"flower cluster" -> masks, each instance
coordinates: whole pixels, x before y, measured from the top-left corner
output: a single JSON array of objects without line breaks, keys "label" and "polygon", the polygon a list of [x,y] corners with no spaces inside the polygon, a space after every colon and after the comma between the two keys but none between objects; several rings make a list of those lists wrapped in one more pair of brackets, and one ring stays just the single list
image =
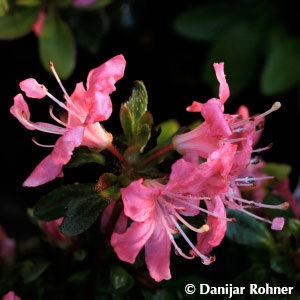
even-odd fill
[{"label": "flower cluster", "polygon": [[[145,260],[151,276],[157,281],[171,278],[170,267],[170,253],[173,245],[177,254],[187,259],[200,258],[204,265],[208,265],[216,259],[211,254],[212,249],[220,244],[226,232],[228,222],[235,222],[235,218],[228,218],[226,208],[240,211],[252,217],[270,224],[272,230],[282,230],[285,221],[281,216],[270,220],[254,213],[253,208],[287,209],[290,205],[286,202],[276,205],[263,204],[263,188],[273,177],[262,173],[261,169],[264,162],[254,154],[270,148],[270,146],[254,149],[260,137],[266,115],[280,108],[280,103],[276,102],[268,111],[258,115],[250,116],[247,108],[242,105],[234,115],[224,113],[224,105],[230,94],[224,71],[224,63],[213,64],[219,84],[219,98],[213,98],[204,103],[195,102],[186,109],[190,112],[200,112],[205,120],[198,127],[186,133],[175,135],[171,143],[166,147],[167,151],[174,150],[182,154],[182,158],[173,163],[170,174],[166,177],[151,175],[140,175],[148,171],[135,170],[165,152],[161,150],[137,164],[125,159],[112,144],[113,137],[103,127],[99,122],[107,120],[112,113],[112,105],[109,94],[115,90],[115,82],[124,76],[125,60],[122,55],[118,55],[97,68],[90,71],[85,88],[82,82],[77,84],[74,93],[69,96],[62,84],[52,64],[50,66],[64,94],[65,102],[61,102],[52,95],[44,85],[39,84],[33,77],[20,82],[20,88],[28,97],[40,99],[47,96],[67,112],[67,121],[61,120],[54,115],[50,105],[50,115],[60,126],[30,120],[30,111],[21,93],[14,98],[14,104],[11,108],[11,112],[28,130],[36,130],[59,135],[56,145],[43,145],[33,140],[38,145],[55,149],[38,165],[24,183],[24,186],[38,186],[63,175],[62,167],[69,162],[75,147],[86,146],[98,152],[104,149],[111,151],[121,161],[124,173],[131,182],[120,190],[123,207],[115,226],[111,238],[111,244],[119,259],[133,264],[140,251],[145,247]],[[63,242],[68,239],[57,230],[63,219],[59,219],[53,223],[44,223],[40,226],[53,239]],[[102,228],[105,228],[118,200],[114,199],[102,213]],[[178,245],[175,238],[179,233],[190,247],[189,254],[185,253]],[[135,114],[142,120],[139,108],[135,108],[131,111],[125,106],[129,125]],[[147,126],[144,119],[142,125],[132,122],[131,129],[135,126],[139,135]],[[202,219],[197,226],[188,221],[186,217],[193,217],[201,214]],[[187,229],[197,233],[197,244],[191,242]],[[253,198],[249,200],[243,198],[242,193],[249,189]],[[138,148],[140,153],[144,150],[144,145]]]}]

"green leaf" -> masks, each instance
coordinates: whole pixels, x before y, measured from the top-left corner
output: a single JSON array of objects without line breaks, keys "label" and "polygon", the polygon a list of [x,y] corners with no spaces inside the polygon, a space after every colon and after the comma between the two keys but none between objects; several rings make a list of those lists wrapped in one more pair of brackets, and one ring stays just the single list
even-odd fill
[{"label": "green leaf", "polygon": [[268,163],[263,167],[262,172],[267,174],[270,176],[274,176],[280,181],[282,180],[289,175],[292,169],[290,165],[284,164],[275,163],[271,162],[273,163]]},{"label": "green leaf", "polygon": [[292,272],[293,272],[293,266],[291,265],[291,261],[287,257],[281,256],[276,256],[271,259],[270,264],[272,270],[280,274],[288,274]]},{"label": "green leaf", "polygon": [[215,3],[211,4],[207,4],[194,7],[186,11],[179,16],[176,20],[174,25],[177,32],[186,38],[198,41],[209,41],[214,40],[220,38],[229,25],[233,23],[234,10],[230,7],[224,3]]},{"label": "green leaf", "polygon": [[0,39],[5,39],[9,40],[18,38],[23,36],[30,32],[32,27],[36,20],[38,15],[38,9],[32,8],[17,7],[10,10],[8,14],[0,18]]},{"label": "green leaf", "polygon": [[0,17],[2,17],[8,13],[9,7],[7,0],[0,0]]},{"label": "green leaf", "polygon": [[132,288],[133,284],[134,284],[134,280],[130,274],[123,268],[121,266],[113,265],[110,270],[110,276],[111,282],[115,290],[117,290],[120,292],[125,292]]},{"label": "green leaf", "polygon": [[177,131],[180,127],[180,125],[178,121],[174,119],[170,119],[158,125],[157,128],[161,128],[161,132],[157,140],[157,144],[161,144],[168,140],[173,134],[177,132]]},{"label": "green leaf", "polygon": [[216,89],[218,85],[213,67],[213,62],[224,62],[224,67],[227,80],[230,87],[230,91],[231,95],[237,95],[245,88],[254,75],[258,62],[257,57],[260,45],[261,35],[261,29],[255,26],[252,26],[247,23],[232,27],[229,31],[223,34],[214,44],[208,56],[207,64],[205,64],[204,77],[207,83]]},{"label": "green leaf", "polygon": [[128,144],[133,144],[135,130],[134,129],[134,121],[133,116],[129,109],[129,108],[124,105],[122,105],[120,111],[120,119],[122,128]]},{"label": "green leaf", "polygon": [[106,199],[101,198],[94,188],[94,185],[86,185],[85,192],[79,197],[74,198],[69,202],[66,214],[62,224],[59,227],[62,233],[68,236],[72,236],[80,234],[86,230],[95,222],[99,215],[104,209],[110,201]]},{"label": "green leaf", "polygon": [[240,211],[236,210],[228,210],[228,218],[235,218],[237,222],[228,222],[228,228],[227,226],[226,236],[230,239],[239,244],[245,245],[247,246],[262,247],[271,249],[274,243],[274,241],[265,223],[257,220],[252,217],[245,214]]},{"label": "green leaf", "polygon": [[80,147],[75,149],[71,159],[68,164],[63,167],[65,168],[69,168],[78,167],[88,163],[96,163],[102,165],[106,164],[105,163],[105,158],[102,154],[94,152],[91,152],[88,148],[82,147]]},{"label": "green leaf", "polygon": [[21,275],[25,283],[28,283],[34,281],[42,275],[48,267],[50,263],[42,260],[30,261],[32,260],[27,260],[22,264],[21,271]]},{"label": "green leaf", "polygon": [[131,112],[133,116],[135,127],[137,127],[139,121],[146,112],[147,110],[148,101],[148,97],[146,89],[142,81],[135,81],[133,86],[132,93],[132,94],[128,102],[125,103],[125,104]]},{"label": "green leaf", "polygon": [[296,219],[289,219],[288,222],[288,227],[290,231],[298,242],[300,242],[300,221]]},{"label": "green leaf", "polygon": [[94,184],[72,184],[70,185],[62,186],[45,195],[37,202],[33,208],[34,214],[39,220],[48,221],[52,221],[64,216],[67,210],[67,206],[71,200],[75,201],[79,199],[83,198],[94,188]]},{"label": "green leaf", "polygon": [[137,137],[136,138],[136,142],[138,146],[139,146],[141,150],[140,151],[142,152],[144,147],[147,143],[149,140],[151,136],[151,129],[148,124],[143,124],[138,131]]},{"label": "green leaf", "polygon": [[76,50],[74,40],[71,32],[67,24],[61,18],[57,13],[51,11],[47,14],[43,28],[42,33],[39,40],[39,50],[40,56],[42,63],[47,70],[49,70],[49,63],[51,60],[54,64],[57,72],[60,77],[64,79],[69,77],[73,71],[75,67]]},{"label": "green leaf", "polygon": [[261,89],[264,94],[269,95],[275,95],[286,91],[293,87],[300,82],[300,75],[299,71],[300,67],[300,41],[299,37],[294,39],[287,39],[274,44],[270,51],[270,52],[265,64],[261,79]]},{"label": "green leaf", "polygon": [[103,190],[99,193],[100,195],[103,199],[107,199],[113,201],[111,200],[116,200],[120,198],[121,197],[120,188],[118,185],[113,185]]}]

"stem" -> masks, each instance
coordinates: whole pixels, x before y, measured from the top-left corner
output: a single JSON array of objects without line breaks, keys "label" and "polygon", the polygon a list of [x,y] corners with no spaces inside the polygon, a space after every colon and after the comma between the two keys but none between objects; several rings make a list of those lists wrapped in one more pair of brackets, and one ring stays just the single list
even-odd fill
[{"label": "stem", "polygon": [[143,166],[147,164],[151,161],[164,154],[170,151],[174,150],[173,145],[171,144],[161,149],[150,156],[142,161],[140,164],[140,166]]},{"label": "stem", "polygon": [[119,159],[121,163],[125,166],[127,166],[127,163],[122,154],[111,144],[107,149],[108,150]]}]

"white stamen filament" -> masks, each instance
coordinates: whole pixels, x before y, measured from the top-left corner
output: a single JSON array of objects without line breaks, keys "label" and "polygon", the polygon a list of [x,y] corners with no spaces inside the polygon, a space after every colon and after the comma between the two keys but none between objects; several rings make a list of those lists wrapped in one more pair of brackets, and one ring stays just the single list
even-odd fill
[{"label": "white stamen filament", "polygon": [[73,102],[65,89],[55,69],[53,62],[49,62],[49,67],[50,65],[51,70],[57,81],[63,92],[66,97],[67,102],[74,106],[75,108],[75,106]]},{"label": "white stamen filament", "polygon": [[205,224],[199,228],[197,228],[188,223],[187,221],[180,216],[180,214],[179,214],[174,210],[173,212],[174,214],[177,218],[178,219],[185,225],[190,229],[195,232],[197,233],[201,233],[206,232],[210,229],[208,225],[206,224]]},{"label": "white stamen filament", "polygon": [[275,102],[270,109],[263,113],[253,118],[251,117],[236,123],[232,125],[232,128],[240,127],[242,125],[246,124],[251,121],[255,121],[262,118],[271,113],[277,110],[281,107],[281,103],[279,102]]},{"label": "white stamen filament", "polygon": [[235,179],[235,182],[240,182],[251,183],[257,181],[270,179],[274,179],[276,177],[272,176],[257,177],[248,176],[244,178],[239,178]]},{"label": "white stamen filament", "polygon": [[57,118],[53,113],[53,106],[49,106],[49,113],[52,119],[54,120],[58,123],[68,128],[69,126],[64,122]]},{"label": "white stamen filament", "polygon": [[233,143],[243,141],[248,139],[244,137],[240,138],[232,139],[224,140],[226,139],[220,139],[220,141],[225,142]]},{"label": "white stamen filament", "polygon": [[268,223],[272,224],[272,223],[271,221],[264,218],[258,216],[244,209],[240,209],[241,211],[249,215],[250,216],[251,216],[257,219],[265,222]]},{"label": "white stamen filament", "polygon": [[159,214],[160,212],[161,219],[169,237],[174,247],[181,256],[187,259],[194,259],[194,256],[189,256],[183,253],[183,252],[179,246],[177,244],[173,236],[173,234],[177,233],[169,227],[167,223],[164,215],[162,211],[160,205],[161,205],[159,202],[158,208]]},{"label": "white stamen filament", "polygon": [[181,194],[175,194],[170,192],[166,192],[165,195],[168,196],[172,196],[177,198],[177,197],[183,200],[211,200],[211,198],[209,197],[197,197],[190,195],[184,196]]},{"label": "white stamen filament", "polygon": [[278,205],[270,205],[254,201],[250,200],[248,200],[238,197],[234,197],[237,201],[242,202],[248,204],[253,207],[262,207],[266,208],[275,209],[284,210],[289,208],[289,204],[288,202],[284,202]]},{"label": "white stamen filament", "polygon": [[212,262],[211,261],[210,258],[199,252],[199,251],[189,239],[179,225],[175,219],[174,216],[170,215],[170,217],[174,224],[181,234],[186,241],[189,245],[194,251],[202,260],[203,264],[208,265]]},{"label": "white stamen filament", "polygon": [[272,143],[270,144],[269,145],[265,147],[252,150],[252,153],[258,153],[263,151],[268,150],[272,147],[273,144]]},{"label": "white stamen filament", "polygon": [[34,137],[32,138],[32,142],[41,147],[52,148],[56,145],[46,145],[38,143]]},{"label": "white stamen filament", "polygon": [[[252,125],[244,127],[240,127],[236,129],[235,129],[231,132],[236,133],[243,132],[245,130],[257,127],[258,126],[262,126],[258,124],[253,124],[255,125]],[[259,130],[263,129],[259,127]]]}]

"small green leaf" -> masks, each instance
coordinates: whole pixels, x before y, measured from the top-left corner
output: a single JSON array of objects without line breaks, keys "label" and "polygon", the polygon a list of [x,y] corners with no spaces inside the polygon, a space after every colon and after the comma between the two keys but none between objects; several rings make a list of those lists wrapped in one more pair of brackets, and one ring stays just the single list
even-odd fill
[{"label": "small green leaf", "polygon": [[257,220],[250,216],[249,216],[242,212],[237,210],[228,210],[228,218],[235,218],[237,222],[228,222],[228,228],[227,226],[226,236],[230,239],[237,243],[248,246],[271,248],[274,244],[274,240],[269,232],[265,223]]},{"label": "small green leaf", "polygon": [[282,180],[289,175],[292,169],[290,165],[285,164],[273,163],[268,163],[263,167],[262,172],[268,174],[269,176],[273,176],[279,180],[280,181]]},{"label": "small green leaf", "polygon": [[34,281],[38,278],[39,278],[41,274],[45,272],[49,265],[49,262],[48,262],[41,260],[32,261],[30,260],[26,260],[23,264],[21,270],[21,275],[25,283],[28,283]]},{"label": "small green leaf", "polygon": [[228,27],[229,25],[233,23],[233,17],[234,11],[229,6],[224,3],[215,3],[211,4],[207,4],[198,6],[190,9],[181,14],[176,20],[174,25],[177,32],[183,36],[190,39],[198,41],[210,41],[219,38]]},{"label": "small green leaf", "polygon": [[66,214],[62,224],[59,227],[62,233],[68,236],[72,236],[80,234],[86,230],[95,222],[99,215],[104,209],[110,201],[106,199],[101,198],[95,190],[94,185],[90,185],[81,196],[82,197],[72,198],[68,205]]},{"label": "small green leaf", "polygon": [[154,123],[152,114],[148,111],[142,116],[142,118],[140,120],[140,124],[141,126],[145,124],[146,124],[151,128],[153,124]]},{"label": "small green leaf", "polygon": [[288,274],[292,272],[293,272],[293,266],[291,265],[291,261],[287,257],[281,256],[275,256],[277,257],[273,257],[270,262],[271,268],[274,271],[280,274]]},{"label": "small green leaf", "polygon": [[141,149],[140,151],[142,152],[145,146],[149,140],[151,136],[151,129],[148,124],[143,124],[140,128],[137,135],[136,139],[136,143],[140,148]]},{"label": "small green leaf", "polygon": [[8,39],[6,40],[15,39],[21,37],[25,35],[30,31],[38,16],[38,9],[32,8],[17,7],[10,10],[8,14],[0,18],[0,39]]},{"label": "small green leaf", "polygon": [[69,77],[73,71],[75,67],[76,50],[74,40],[71,32],[67,24],[61,18],[57,13],[51,11],[47,14],[43,28],[42,33],[39,40],[39,50],[40,56],[42,63],[47,70],[49,70],[49,62],[51,61],[54,63],[56,70],[60,77],[64,79]]},{"label": "small green leaf", "polygon": [[105,158],[102,154],[94,152],[92,152],[88,149],[80,147],[75,149],[71,159],[68,164],[63,167],[65,168],[69,168],[78,167],[88,163],[96,163],[102,165],[106,164],[105,163]]},{"label": "small green leaf", "polygon": [[7,0],[0,0],[0,17],[2,17],[8,13],[9,7]]},{"label": "small green leaf", "polygon": [[124,134],[126,138],[126,140],[128,144],[132,144],[134,139],[134,132],[135,134],[134,127],[134,121],[133,116],[129,109],[129,108],[124,105],[121,106],[120,115],[120,119]]},{"label": "small green leaf", "polygon": [[132,288],[134,281],[132,277],[125,269],[120,266],[113,265],[111,268],[110,272],[110,276],[111,282],[115,290],[117,290],[121,292],[125,292]]},{"label": "small green leaf", "polygon": [[157,144],[161,144],[169,139],[180,127],[180,125],[178,121],[173,119],[170,119],[158,125],[157,128],[161,128],[161,132],[157,140]]},{"label": "small green leaf", "polygon": [[118,200],[121,196],[120,189],[118,185],[113,185],[103,190],[99,193],[100,195],[103,199],[107,199],[112,201],[113,200]]},{"label": "small green leaf", "polygon": [[275,95],[284,92],[293,87],[300,82],[300,75],[299,71],[300,67],[300,38],[294,39],[289,39],[275,43],[270,51],[269,55],[266,61],[262,75],[261,82],[261,89],[264,94],[269,95]]},{"label": "small green leaf", "polygon": [[132,93],[132,94],[128,102],[125,103],[125,104],[131,112],[133,116],[135,125],[135,127],[137,127],[139,121],[146,112],[147,110],[148,101],[148,97],[146,89],[142,81],[135,81],[133,86]]}]

